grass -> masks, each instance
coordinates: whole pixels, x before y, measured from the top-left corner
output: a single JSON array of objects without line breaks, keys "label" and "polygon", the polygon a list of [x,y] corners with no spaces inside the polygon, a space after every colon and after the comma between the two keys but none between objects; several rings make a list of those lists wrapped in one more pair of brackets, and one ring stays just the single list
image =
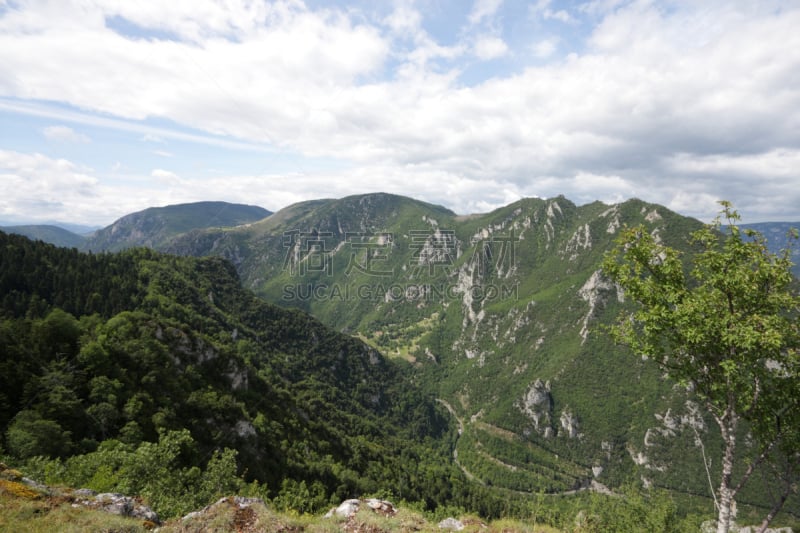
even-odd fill
[{"label": "grass", "polygon": [[401,358],[412,364],[418,361],[414,354],[419,353],[421,340],[435,328],[439,315],[437,311],[428,316],[407,325],[392,324],[373,332],[368,336],[360,332],[356,334],[359,339],[382,352],[382,354],[390,358]]},{"label": "grass", "polygon": [[[166,533],[229,533],[281,532],[286,533],[408,533],[412,532],[431,533],[445,531],[439,528],[441,517],[435,518],[408,507],[400,507],[394,515],[386,516],[374,512],[364,505],[356,514],[349,518],[281,512],[260,504],[239,508],[231,498],[219,502],[187,519],[173,519],[157,527],[159,532]],[[75,505],[68,489],[39,492],[19,482],[2,479],[0,486],[0,531],[21,531],[37,533],[56,532],[89,532],[144,533],[155,528],[155,524]],[[457,516],[466,533],[558,533],[562,531],[643,531],[629,520],[636,514],[624,515],[626,527],[618,529],[614,514],[618,510],[624,512],[632,505],[634,510],[650,505],[648,501],[633,495],[630,505],[618,497],[611,499],[596,494],[585,493],[571,497],[539,496],[539,502],[530,513],[567,529],[562,529],[546,524],[539,524],[535,518],[521,520],[508,518],[489,521],[471,514]],[[697,530],[697,526],[708,513],[683,518],[674,531]],[[598,524],[580,522],[579,517],[588,517]],[[741,523],[751,523],[750,517],[743,517]],[[686,502],[674,501],[683,507]],[[663,498],[652,505],[664,502]]]},{"label": "grass", "polygon": [[[240,508],[229,500],[212,506],[190,518],[170,520],[157,528],[160,533],[192,533],[197,532],[216,533],[241,532],[327,533],[350,532],[386,533],[431,533],[444,531],[438,528],[439,522],[409,508],[401,508],[392,516],[381,515],[364,506],[350,518],[339,517],[327,518],[317,515],[300,514],[293,512],[278,512],[262,504]],[[0,531],[22,531],[34,533],[76,533],[91,532],[144,533],[155,528],[155,524],[75,505],[70,497],[37,492],[20,483],[3,480],[0,484]],[[464,532],[513,533],[555,533],[560,530],[547,526],[531,524],[516,520],[504,519],[493,522],[487,522],[473,515],[458,518],[465,526]],[[26,490],[18,489],[18,484]]]},{"label": "grass", "polygon": [[140,520],[122,517],[91,509],[73,507],[71,501],[65,498],[42,496],[31,498],[14,491],[7,491],[4,484],[0,489],[0,531],[24,531],[30,533],[58,532],[63,533],[102,532],[130,533],[147,532],[150,525]]}]

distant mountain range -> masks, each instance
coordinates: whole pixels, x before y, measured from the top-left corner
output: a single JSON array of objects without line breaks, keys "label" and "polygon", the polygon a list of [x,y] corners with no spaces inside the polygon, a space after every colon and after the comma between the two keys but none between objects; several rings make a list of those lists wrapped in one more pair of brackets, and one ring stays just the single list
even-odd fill
[{"label": "distant mountain range", "polygon": [[56,225],[18,225],[16,226],[0,226],[0,230],[6,232],[25,236],[33,240],[38,240],[61,247],[74,248],[82,248],[87,238]]},{"label": "distant mountain range", "polygon": [[[184,233],[211,228],[224,228],[253,223],[270,216],[272,212],[257,206],[214,201],[207,201],[150,208],[124,216],[105,228],[96,229],[76,224],[56,222],[46,224],[0,225],[0,230],[63,247],[72,247],[89,251],[116,251],[132,247],[143,246],[158,249],[168,248],[171,240]],[[800,221],[794,222],[768,222],[741,224],[740,227],[755,230],[766,237],[769,250],[775,254],[789,248],[795,265],[793,271],[800,278],[800,247],[794,239],[790,237],[792,229],[800,229]],[[298,209],[305,209],[325,202],[323,199],[293,205],[281,211],[283,217]]]},{"label": "distant mountain range", "polygon": [[254,222],[269,216],[271,212],[260,207],[222,202],[199,202],[147,209],[123,217],[109,226],[98,231],[89,237],[83,248],[92,251],[113,251],[140,246],[158,249],[172,238],[188,231],[199,229],[233,227]]},{"label": "distant mountain range", "polygon": [[740,227],[753,230],[763,235],[766,239],[768,249],[773,253],[778,254],[788,249],[794,265],[793,272],[800,279],[800,241],[793,236],[793,231],[796,230],[800,231],[800,222],[765,222],[763,223],[744,224]]},{"label": "distant mountain range", "polygon": [[157,249],[172,238],[185,232],[198,229],[233,227],[254,222],[269,216],[271,212],[263,208],[255,206],[215,201],[209,201],[150,208],[124,216],[108,226],[88,234],[81,235],[60,226],[52,225],[24,225],[0,227],[3,231],[23,235],[27,237],[64,247],[74,247],[84,251],[117,251],[134,247],[147,247]]}]

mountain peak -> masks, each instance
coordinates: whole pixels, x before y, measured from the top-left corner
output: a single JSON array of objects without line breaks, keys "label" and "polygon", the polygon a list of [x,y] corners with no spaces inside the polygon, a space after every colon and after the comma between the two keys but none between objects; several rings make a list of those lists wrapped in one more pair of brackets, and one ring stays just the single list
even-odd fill
[{"label": "mountain peak", "polygon": [[97,231],[86,243],[85,248],[94,251],[115,251],[138,246],[157,247],[172,238],[188,231],[213,227],[230,227],[255,222],[269,216],[271,212],[261,207],[217,201],[205,201],[172,205],[161,207],[153,207],[122,217],[109,226]]}]

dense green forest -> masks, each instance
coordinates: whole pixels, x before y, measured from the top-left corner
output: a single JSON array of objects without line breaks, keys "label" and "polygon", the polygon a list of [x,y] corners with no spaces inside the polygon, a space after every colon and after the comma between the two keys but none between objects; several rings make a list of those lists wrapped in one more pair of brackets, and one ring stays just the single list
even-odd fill
[{"label": "dense green forest", "polygon": [[[222,259],[177,258],[138,248],[118,254],[90,255],[0,233],[0,295],[0,420],[3,449],[17,461],[28,461],[45,476],[105,490],[120,488],[157,493],[147,481],[162,483],[160,493],[202,494],[209,498],[237,486],[239,478],[258,485],[263,493],[305,510],[316,510],[346,497],[385,490],[399,498],[433,507],[452,500],[460,476],[450,463],[448,415],[402,376],[403,369],[360,341],[333,331],[303,313],[271,306],[241,289],[234,268]],[[209,502],[182,501],[177,496],[158,510],[172,515]],[[198,490],[203,483],[217,489]]]}]

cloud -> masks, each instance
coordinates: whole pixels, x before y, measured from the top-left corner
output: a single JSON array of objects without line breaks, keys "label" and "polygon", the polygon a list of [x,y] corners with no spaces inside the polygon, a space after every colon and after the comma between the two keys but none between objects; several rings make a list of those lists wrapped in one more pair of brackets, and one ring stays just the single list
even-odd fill
[{"label": "cloud", "polygon": [[[577,20],[564,9],[559,9],[555,10],[550,8],[551,0],[539,0],[537,3],[530,6],[529,11],[533,18],[540,18],[544,20],[556,20],[565,23],[575,23]],[[594,9],[587,6],[583,11],[590,11]]]},{"label": "cloud", "polygon": [[539,58],[545,59],[553,55],[557,48],[557,40],[553,39],[545,39],[538,42],[531,46],[531,49],[534,55]]},{"label": "cloud", "polygon": [[402,35],[416,36],[420,30],[422,21],[422,14],[417,10],[405,5],[399,5],[386,17],[384,18],[383,23],[389,27],[395,33]]},{"label": "cloud", "polygon": [[702,175],[726,176],[730,178],[765,178],[796,179],[800,171],[800,150],[776,149],[768,152],[755,154],[718,154],[702,156],[694,156],[683,153],[674,155],[670,160],[670,165],[674,172]]},{"label": "cloud", "polygon": [[160,143],[164,143],[165,141],[163,138],[156,134],[152,133],[146,133],[141,137],[141,141],[145,142]]},{"label": "cloud", "polygon": [[489,60],[501,57],[507,54],[509,50],[507,44],[500,38],[492,36],[481,36],[476,41],[474,47],[474,52],[476,56],[482,60]]},{"label": "cloud", "polygon": [[98,180],[91,175],[91,170],[83,168],[65,159],[53,159],[38,153],[22,153],[0,149],[0,218],[16,220],[55,219],[74,220],[83,215],[75,216],[77,212],[84,209],[89,212],[98,206],[94,205],[98,200]]},{"label": "cloud", "polygon": [[217,136],[211,134],[197,133],[163,127],[153,126],[140,122],[116,119],[84,112],[69,110],[39,102],[24,102],[0,97],[0,110],[24,115],[69,121],[80,124],[126,132],[137,133],[144,133],[140,141],[164,143],[166,139],[173,139],[193,143],[209,145],[235,150],[260,151],[267,152],[271,151],[268,146],[261,144]]},{"label": "cloud", "polygon": [[155,169],[151,172],[151,176],[162,182],[175,185],[180,185],[184,183],[178,175],[174,172],[162,169]]},{"label": "cloud", "polygon": [[86,135],[75,131],[71,128],[66,126],[56,125],[58,126],[50,126],[43,128],[42,132],[45,137],[49,140],[57,142],[76,143],[90,143],[91,139]]},{"label": "cloud", "polygon": [[[715,199],[730,198],[743,213],[750,207],[760,219],[797,215],[800,191],[791,185],[800,142],[800,42],[800,8],[790,3],[680,2],[675,3],[596,1],[566,12],[543,0],[530,10],[542,30],[525,43],[522,54],[502,23],[507,22],[501,1],[478,1],[461,14],[480,31],[456,31],[452,40],[437,39],[425,30],[425,12],[405,3],[371,18],[365,11],[328,8],[314,11],[301,2],[178,2],[141,4],[108,0],[85,3],[65,1],[22,5],[0,16],[0,109],[137,133],[141,140],[170,139],[264,152],[265,158],[290,155],[298,159],[298,173],[305,157],[334,158],[348,167],[348,172],[322,172],[289,179],[252,173],[235,181],[288,200],[307,194],[294,185],[301,181],[318,195],[363,192],[373,186],[441,202],[461,211],[482,209],[516,195],[565,195],[578,201],[636,196],[670,206],[685,206],[688,214],[707,219],[716,212]],[[492,72],[469,82],[463,74],[474,66],[475,59],[510,58],[517,70]],[[115,16],[128,21],[141,35],[127,34],[108,22]],[[224,188],[193,181],[194,191],[226,194]],[[154,127],[141,122],[146,119],[176,127]],[[579,27],[585,36],[565,38]],[[577,52],[562,57],[558,52],[571,48]],[[147,175],[148,181],[168,177]],[[757,188],[760,201],[750,199]]]},{"label": "cloud", "polygon": [[471,25],[476,25],[485,19],[493,17],[500,7],[504,0],[475,0],[471,11],[468,17],[468,19]]}]

